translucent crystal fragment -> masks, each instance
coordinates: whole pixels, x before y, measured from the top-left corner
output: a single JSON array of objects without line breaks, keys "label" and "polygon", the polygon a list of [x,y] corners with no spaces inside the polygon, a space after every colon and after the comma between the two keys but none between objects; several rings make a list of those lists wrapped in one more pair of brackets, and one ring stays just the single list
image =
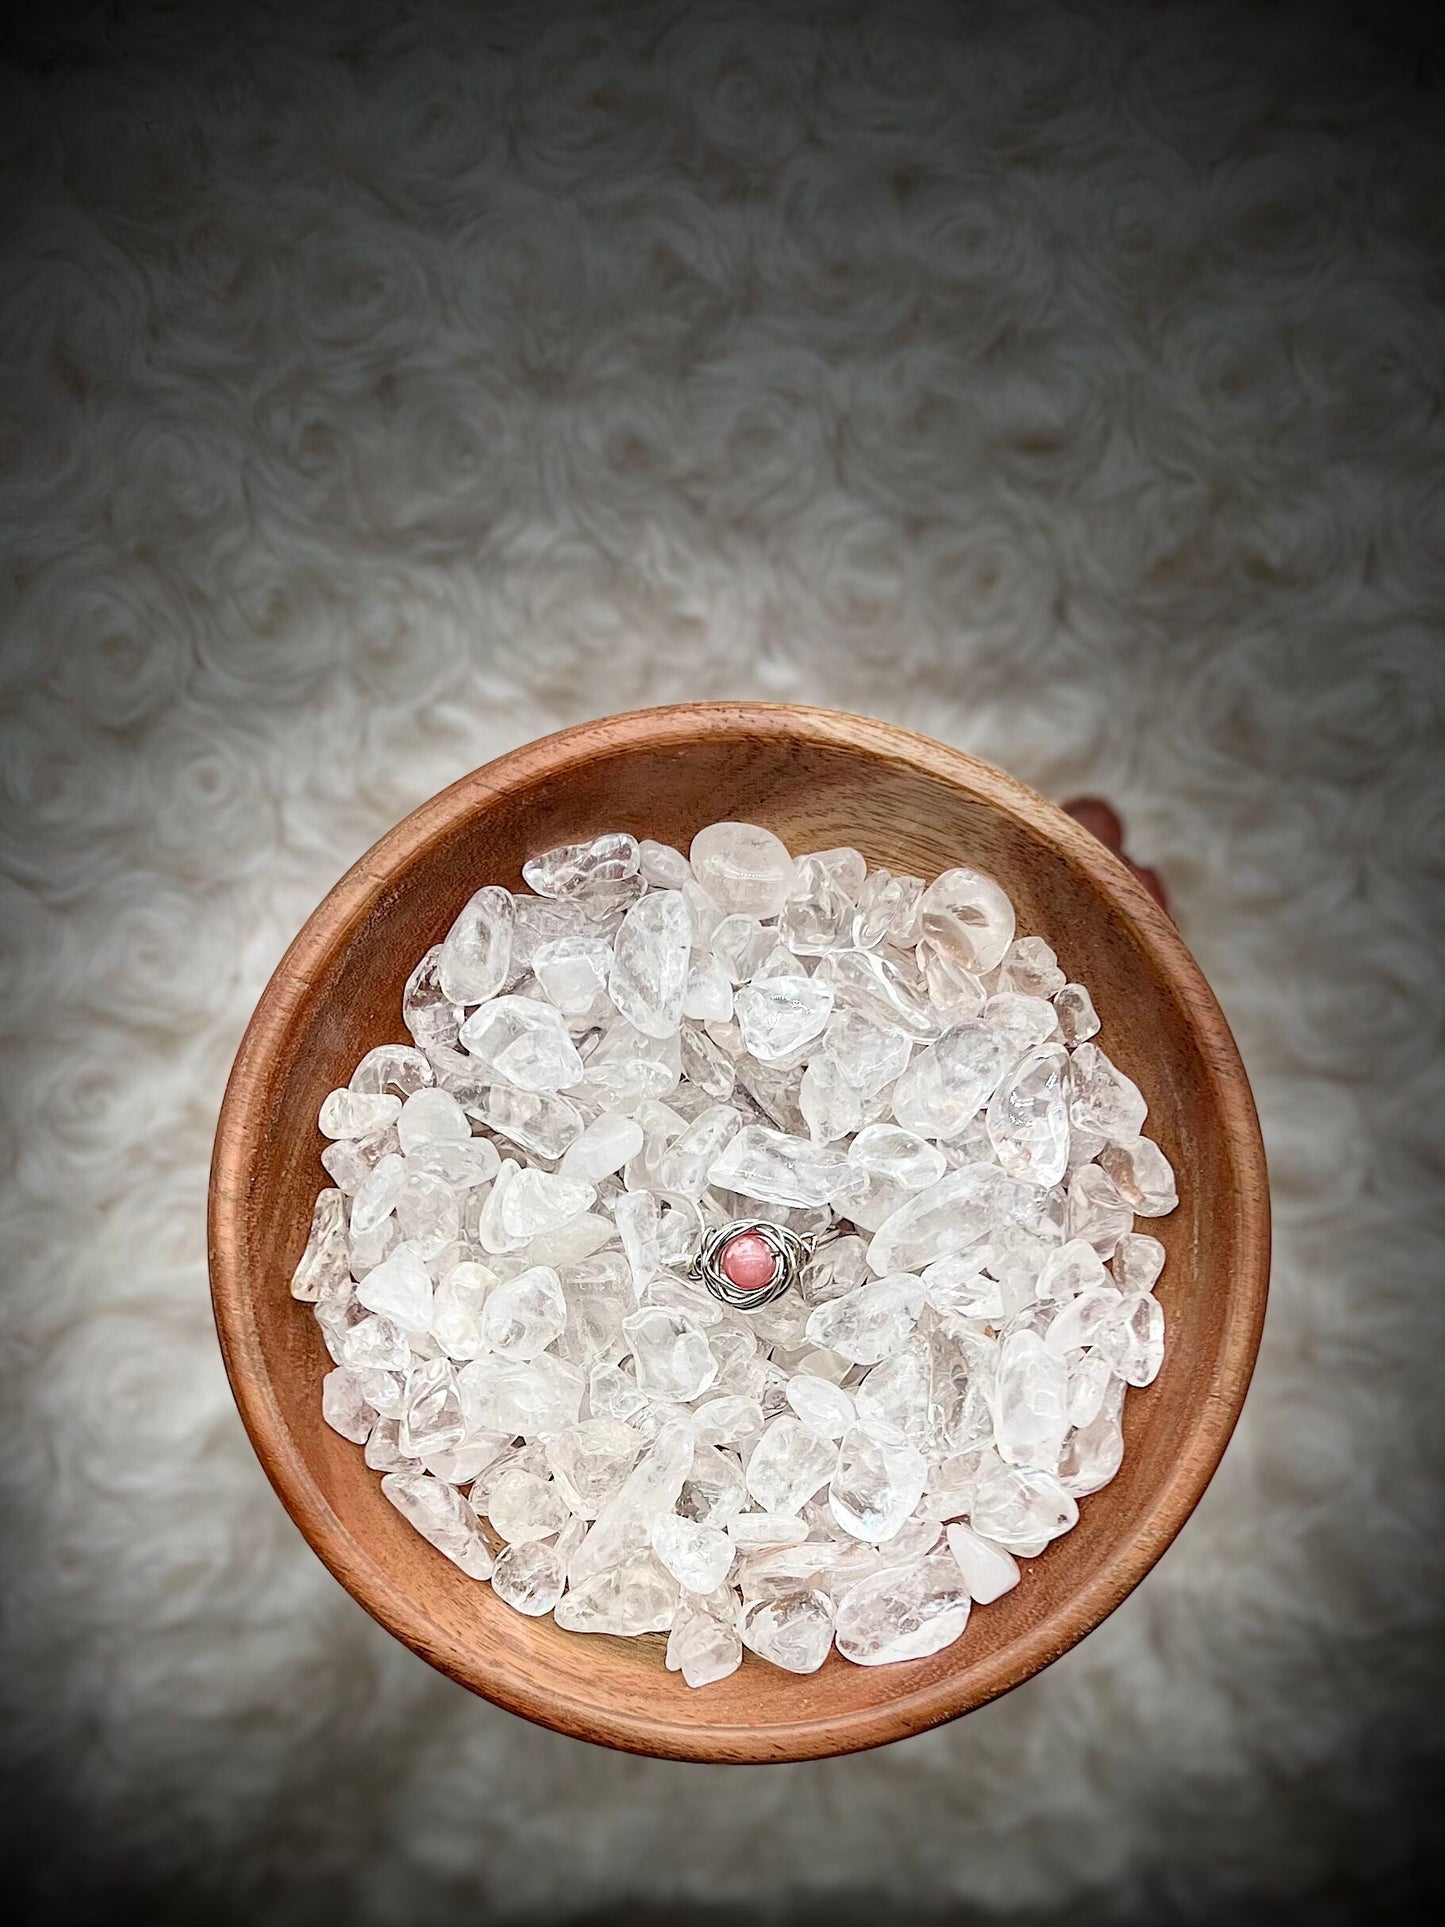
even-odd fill
[{"label": "translucent crystal fragment", "polygon": [[663,1513],[654,1520],[651,1531],[652,1549],[662,1564],[688,1593],[709,1594],[725,1582],[735,1554],[735,1545],[725,1532],[711,1526],[698,1524],[675,1513]]},{"label": "translucent crystal fragment", "polygon": [[626,913],[616,934],[614,952],[608,979],[608,992],[619,1013],[645,1036],[664,1038],[674,1035],[681,1024],[692,943],[692,921],[687,905],[678,891],[664,891],[647,894]]},{"label": "translucent crystal fragment", "polygon": [[476,1004],[494,996],[504,987],[510,972],[515,901],[508,890],[490,884],[477,891],[461,911],[442,944],[437,967],[439,983],[444,996],[454,1005]]},{"label": "translucent crystal fragment", "polygon": [[895,1125],[879,1121],[860,1130],[849,1148],[849,1155],[854,1164],[909,1191],[921,1190],[939,1181],[946,1173],[946,1161],[937,1147],[915,1133]]},{"label": "translucent crystal fragment", "polygon": [[381,1157],[368,1173],[353,1197],[350,1216],[350,1230],[355,1235],[362,1235],[375,1228],[392,1213],[406,1180],[406,1168],[400,1155],[391,1153]]},{"label": "translucent crystal fragment", "polygon": [[855,903],[838,872],[823,855],[804,855],[796,863],[790,892],[779,916],[778,934],[795,955],[819,955],[828,951],[851,947]]},{"label": "translucent crystal fragment", "polygon": [[747,1611],[742,1626],[742,1640],[749,1649],[786,1671],[805,1676],[819,1670],[832,1645],[833,1609],[828,1595],[814,1588],[758,1603]]},{"label": "translucent crystal fragment", "polygon": [[533,972],[545,996],[565,1016],[573,1020],[587,1017],[596,1008],[605,989],[613,955],[612,945],[603,937],[578,933],[565,935],[538,945],[532,960]]},{"label": "translucent crystal fragment", "polygon": [[925,980],[930,1000],[941,1022],[954,1026],[979,1015],[988,999],[982,980],[971,972],[964,969],[949,955],[942,952],[930,941],[925,940],[917,946],[916,955]]},{"label": "translucent crystal fragment", "polygon": [[678,1514],[699,1523],[724,1528],[746,1503],[746,1490],[741,1466],[735,1455],[698,1441],[690,1469],[677,1500]]},{"label": "translucent crystal fragment", "polygon": [[976,1532],[1018,1555],[1036,1556],[1050,1540],[1073,1528],[1078,1519],[1078,1504],[1054,1475],[1044,1470],[1001,1465],[981,1481],[972,1502],[969,1522]]},{"label": "translucent crystal fragment", "polygon": [[907,1064],[914,1044],[905,1032],[853,1008],[835,1009],[824,1034],[824,1047],[849,1083],[865,1099],[874,1098],[895,1081]]},{"label": "translucent crystal fragment", "polygon": [[504,1472],[488,1492],[487,1515],[496,1531],[509,1543],[520,1544],[555,1536],[567,1522],[568,1510],[561,1492],[554,1484],[534,1473],[514,1467]]},{"label": "translucent crystal fragment", "polygon": [[726,1531],[740,1550],[757,1550],[800,1545],[808,1539],[809,1527],[803,1519],[794,1515],[753,1511],[739,1513],[729,1520]]},{"label": "translucent crystal fragment", "polygon": [[346,1199],[340,1189],[326,1188],[319,1193],[314,1206],[306,1245],[292,1275],[290,1287],[292,1296],[298,1300],[311,1303],[342,1288],[349,1277]]},{"label": "translucent crystal fragment", "polygon": [[823,1206],[847,1179],[851,1168],[843,1150],[761,1126],[746,1126],[730,1139],[708,1174],[713,1186],[769,1203],[797,1207]]},{"label": "translucent crystal fragment", "polygon": [[711,1610],[708,1602],[685,1593],[679,1603],[669,1636],[665,1662],[670,1670],[680,1671],[689,1688],[701,1688],[730,1676],[742,1662],[743,1645],[732,1615]]},{"label": "translucent crystal fragment", "polygon": [[686,1402],[701,1396],[717,1379],[718,1367],[704,1330],[688,1314],[674,1308],[657,1306],[638,1310],[623,1321],[623,1333],[632,1350],[638,1386],[653,1396]]},{"label": "translucent crystal fragment", "polygon": [[789,1379],[785,1395],[792,1410],[807,1430],[826,1440],[839,1440],[853,1423],[856,1415],[852,1395],[827,1379],[797,1370]]},{"label": "translucent crystal fragment", "polygon": [[451,1362],[445,1358],[422,1361],[406,1376],[398,1444],[405,1455],[420,1458],[451,1451],[462,1443],[465,1426]]},{"label": "translucent crystal fragment", "polygon": [[778,837],[760,826],[723,821],[699,831],[687,853],[695,879],[725,914],[749,915],[764,920],[776,917],[784,907],[792,884],[794,860]]},{"label": "translucent crystal fragment", "polygon": [[679,1034],[663,1038],[650,1037],[620,1017],[608,1026],[586,1063],[587,1084],[599,1103],[616,1108],[628,1108],[643,1099],[660,1097],[675,1089],[681,1076],[681,1054]]},{"label": "translucent crystal fragment", "polygon": [[634,1289],[639,1294],[657,1272],[660,1262],[660,1235],[661,1213],[657,1197],[650,1191],[626,1192],[615,1199],[613,1209],[625,1256],[630,1268]]},{"label": "translucent crystal fragment", "polygon": [[470,1576],[483,1581],[491,1576],[493,1563],[475,1513],[456,1488],[428,1475],[392,1472],[382,1476],[382,1492],[420,1534]]},{"label": "translucent crystal fragment", "polygon": [[435,1081],[432,1067],[422,1051],[410,1045],[389,1044],[376,1047],[366,1053],[358,1063],[349,1081],[349,1087],[353,1092],[365,1094],[391,1093],[403,1098]]},{"label": "translucent crystal fragment", "polygon": [[925,1292],[921,1279],[912,1274],[894,1273],[833,1298],[810,1312],[805,1333],[811,1344],[833,1351],[855,1364],[872,1365],[903,1347],[911,1333],[924,1304]]},{"label": "translucent crystal fragment", "polygon": [[833,1008],[833,991],[830,985],[801,974],[781,974],[757,979],[737,990],[733,1007],[748,1051],[764,1062],[774,1062],[789,1057],[823,1032]]},{"label": "translucent crystal fragment", "polygon": [[559,1229],[589,1209],[596,1197],[595,1185],[532,1167],[520,1169],[508,1187],[500,1207],[501,1225],[507,1236],[525,1241]]},{"label": "translucent crystal fragment", "polygon": [[322,1382],[322,1412],[325,1422],[342,1436],[355,1443],[364,1444],[369,1437],[378,1415],[365,1397],[362,1388],[362,1375],[350,1367],[339,1366],[324,1376]]},{"label": "translucent crystal fragment", "polygon": [[1124,1328],[1127,1344],[1120,1367],[1120,1375],[1127,1384],[1137,1387],[1148,1386],[1158,1374],[1163,1362],[1165,1323],[1163,1307],[1155,1297],[1146,1293],[1128,1302]]},{"label": "translucent crystal fragment", "polygon": [[456,1378],[469,1431],[501,1431],[512,1437],[543,1439],[577,1420],[586,1383],[580,1371],[554,1355],[545,1352],[527,1362],[496,1356],[482,1356],[461,1367]]},{"label": "translucent crystal fragment", "polygon": [[705,955],[700,957],[695,954],[690,961],[682,1008],[684,1017],[699,1021],[727,1023],[733,1015],[733,987],[728,973],[719,960]]},{"label": "translucent crystal fragment", "polygon": [[920,1450],[884,1429],[857,1423],[843,1437],[829,1491],[829,1508],[839,1527],[854,1538],[876,1544],[888,1542],[900,1532],[923,1496],[928,1474],[928,1462]]},{"label": "translucent crystal fragment", "polygon": [[494,1592],[511,1608],[527,1616],[537,1617],[552,1611],[560,1601],[565,1585],[565,1567],[559,1552],[551,1545],[533,1540],[506,1545],[495,1560],[491,1577]]},{"label": "translucent crystal fragment", "polygon": [[1045,1043],[1060,1041],[1057,1019],[1052,1005],[1045,999],[1010,991],[996,993],[985,1001],[980,1021],[997,1032],[1011,1045],[1013,1057],[1019,1057]]},{"label": "translucent crystal fragment", "polygon": [[483,1112],[484,1120],[490,1128],[519,1147],[543,1158],[560,1158],[583,1131],[582,1115],[570,1100],[558,1094],[518,1090],[502,1085],[488,1091]]},{"label": "translucent crystal fragment", "polygon": [[453,1191],[464,1192],[477,1189],[490,1182],[496,1176],[500,1160],[495,1144],[490,1139],[475,1137],[455,1142],[438,1141],[427,1142],[406,1157],[408,1176],[422,1176],[432,1179]]},{"label": "translucent crystal fragment", "polygon": [[837,1447],[806,1427],[792,1414],[773,1419],[753,1451],[746,1470],[747,1490],[761,1510],[795,1514],[828,1482],[837,1459]]},{"label": "translucent crystal fragment", "polygon": [[1112,1327],[1123,1320],[1125,1301],[1120,1293],[1106,1285],[1087,1289],[1069,1298],[1050,1320],[1043,1334],[1046,1348],[1054,1358],[1065,1359],[1073,1351],[1095,1344]]},{"label": "translucent crystal fragment", "polygon": [[431,1331],[444,1352],[455,1360],[467,1360],[480,1354],[487,1346],[481,1323],[481,1313],[487,1294],[497,1283],[496,1273],[477,1261],[463,1261],[450,1268],[436,1287],[433,1295]]},{"label": "translucent crystal fragment", "polygon": [[410,1095],[400,1109],[397,1119],[398,1140],[403,1154],[409,1154],[427,1145],[438,1142],[451,1143],[469,1141],[472,1135],[470,1120],[455,1097],[441,1089],[427,1087]]},{"label": "translucent crystal fragment", "polygon": [[1092,1245],[1101,1258],[1109,1258],[1122,1235],[1130,1232],[1133,1222],[1133,1210],[1124,1200],[1112,1180],[1098,1165],[1090,1164],[1079,1168],[1069,1182],[1067,1227],[1069,1239],[1081,1239]]},{"label": "translucent crystal fragment", "polygon": [[1083,1292],[1109,1283],[1109,1275],[1094,1246],[1081,1239],[1071,1239],[1052,1250],[1045,1259],[1037,1278],[1036,1295],[1041,1300],[1065,1300]]},{"label": "translucent crystal fragment", "polygon": [[1015,933],[1014,909],[1006,893],[991,877],[969,868],[962,867],[944,871],[924,890],[918,907],[920,935],[932,941],[942,953],[970,973],[981,974],[994,968],[1002,961]]},{"label": "translucent crystal fragment", "polygon": [[1090,993],[1084,985],[1066,982],[1054,995],[1052,1000],[1065,1044],[1072,1048],[1087,1041],[1099,1033],[1100,1023]]},{"label": "translucent crystal fragment", "polygon": [[874,1273],[921,1272],[924,1266],[944,1257],[960,1256],[990,1240],[1003,1227],[1019,1222],[1038,1193],[1013,1181],[995,1165],[978,1163],[961,1166],[924,1190],[911,1194],[881,1225],[868,1246],[868,1262]]},{"label": "translucent crystal fragment", "polygon": [[918,906],[925,887],[922,879],[907,874],[894,874],[882,868],[869,872],[857,895],[853,931],[854,945],[870,950],[884,942],[903,948],[918,941]]},{"label": "translucent crystal fragment", "polygon": [[480,1006],[461,1027],[460,1042],[492,1079],[529,1092],[556,1092],[582,1081],[583,1065],[560,1013],[552,1004],[510,993]]},{"label": "translucent crystal fragment", "polygon": [[404,1238],[413,1243],[424,1260],[433,1260],[459,1236],[461,1210],[458,1192],[449,1184],[409,1164],[394,1207],[396,1220]]},{"label": "translucent crystal fragment", "polygon": [[1051,946],[1040,936],[1034,935],[1014,939],[1005,954],[1002,967],[1008,990],[1051,1000],[1065,987],[1065,975],[1058,967],[1057,956]]},{"label": "translucent crystal fragment", "polygon": [[568,900],[585,896],[600,887],[619,884],[639,873],[640,853],[636,839],[626,833],[609,833],[588,841],[559,846],[526,861],[522,868],[524,882],[539,897]]},{"label": "translucent crystal fragment", "polygon": [[798,1106],[813,1142],[823,1144],[832,1143],[857,1131],[863,1120],[863,1100],[838,1059],[830,1050],[822,1049],[811,1057],[803,1073],[798,1094]]},{"label": "translucent crystal fragment", "polygon": [[1120,1415],[1123,1387],[1117,1383],[1105,1395],[1093,1417],[1070,1434],[1060,1458],[1059,1477],[1061,1485],[1076,1500],[1100,1489],[1112,1480],[1122,1463],[1124,1446]]},{"label": "translucent crystal fragment", "polygon": [[699,1445],[736,1445],[754,1437],[763,1430],[762,1408],[756,1399],[743,1394],[726,1393],[710,1399],[696,1410],[693,1416],[694,1431]]},{"label": "translucent crystal fragment", "polygon": [[481,1309],[481,1330],[488,1349],[509,1359],[532,1360],[545,1350],[566,1328],[567,1305],[556,1270],[538,1264],[493,1288]]},{"label": "translucent crystal fragment", "polygon": [[546,1460],[558,1488],[573,1513],[591,1521],[620,1488],[633,1467],[645,1443],[640,1433],[620,1420],[596,1416],[558,1431],[546,1441]]},{"label": "translucent crystal fragment", "polygon": [[604,1110],[597,1115],[567,1147],[558,1168],[558,1175],[569,1180],[595,1185],[619,1170],[643,1149],[643,1130],[634,1117]]},{"label": "translucent crystal fragment", "polygon": [[1068,1161],[1070,1130],[1067,1100],[1069,1059],[1061,1046],[1045,1046],[1029,1053],[1002,1079],[987,1105],[986,1128],[998,1163],[1011,1177],[1042,1187],[1057,1185],[1064,1177]]},{"label": "translucent crystal fragment", "polygon": [[446,995],[442,987],[439,973],[441,946],[434,946],[419,962],[405,986],[402,1004],[403,1021],[419,1049],[425,1053],[436,1047],[454,1047],[458,1040],[461,1011]]},{"label": "translucent crystal fragment", "polygon": [[555,1609],[556,1624],[566,1631],[629,1635],[669,1630],[679,1598],[678,1585],[649,1548],[635,1551],[616,1564],[573,1583]]},{"label": "translucent crystal fragment", "polygon": [[1178,1195],[1173,1169],[1166,1156],[1152,1140],[1142,1137],[1127,1142],[1107,1144],[1099,1153],[1098,1164],[1112,1180],[1124,1200],[1138,1216],[1151,1217],[1165,1216],[1177,1207]]},{"label": "translucent crystal fragment", "polygon": [[913,958],[895,953],[854,950],[831,953],[821,959],[811,980],[832,986],[836,1005],[860,1011],[880,1025],[902,1031],[915,1039],[937,1036],[944,1024],[930,1002],[927,982]]},{"label": "translucent crystal fragment", "polygon": [[1164,1245],[1148,1234],[1128,1233],[1120,1238],[1110,1262],[1113,1278],[1120,1291],[1128,1295],[1151,1291],[1162,1271],[1166,1255]]},{"label": "translucent crystal fragment", "polygon": [[357,1138],[394,1122],[402,1109],[401,1098],[391,1094],[362,1094],[343,1088],[332,1091],[322,1103],[317,1124],[323,1135],[334,1140]]},{"label": "translucent crystal fragment", "polygon": [[969,1595],[973,1601],[981,1605],[989,1604],[1017,1585],[1020,1577],[1019,1567],[1011,1554],[1001,1546],[995,1545],[961,1522],[954,1522],[946,1528],[947,1545],[961,1573]]},{"label": "translucent crystal fragment", "polygon": [[1095,1044],[1082,1043],[1072,1052],[1070,1114],[1071,1122],[1080,1129],[1094,1131],[1112,1143],[1125,1144],[1139,1137],[1147,1115],[1147,1105],[1137,1086]]},{"label": "translucent crystal fragment", "polygon": [[1008,1039],[980,1020],[968,1020],[946,1031],[935,1043],[916,1053],[893,1087],[893,1112],[898,1124],[924,1138],[949,1139],[960,1134],[987,1100],[1017,1056]]},{"label": "translucent crystal fragment", "polygon": [[923,1658],[952,1644],[964,1631],[970,1608],[970,1596],[956,1561],[946,1553],[884,1568],[851,1587],[837,1600],[835,1640],[842,1656],[857,1665],[876,1665]]},{"label": "translucent crystal fragment", "polygon": [[639,843],[639,873],[648,884],[658,888],[680,890],[691,876],[691,867],[686,857],[673,846],[649,839],[641,839]]},{"label": "translucent crystal fragment", "polygon": [[653,1519],[675,1509],[694,1461],[695,1443],[689,1426],[684,1423],[665,1424],[611,1498],[603,1505],[587,1535],[570,1561],[569,1572],[574,1587],[592,1574],[605,1571],[629,1555],[645,1549],[651,1559],[650,1542]]},{"label": "translucent crystal fragment", "polygon": [[433,1283],[427,1267],[414,1244],[404,1241],[390,1257],[370,1272],[357,1288],[357,1299],[368,1309],[390,1320],[407,1332],[424,1332],[430,1327],[433,1308]]},{"label": "translucent crystal fragment", "polygon": [[658,1165],[658,1180],[665,1190],[693,1198],[699,1198],[707,1187],[709,1171],[742,1122],[739,1112],[730,1105],[714,1105],[705,1109],[669,1144]]},{"label": "translucent crystal fragment", "polygon": [[1000,1344],[994,1396],[995,1440],[1000,1457],[1016,1465],[1054,1469],[1067,1427],[1067,1375],[1063,1365],[1034,1330],[1024,1329],[1010,1333]]}]

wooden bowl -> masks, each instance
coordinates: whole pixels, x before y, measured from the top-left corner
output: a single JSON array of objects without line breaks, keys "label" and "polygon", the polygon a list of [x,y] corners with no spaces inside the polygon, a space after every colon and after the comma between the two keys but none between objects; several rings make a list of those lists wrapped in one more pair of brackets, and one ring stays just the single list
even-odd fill
[{"label": "wooden bowl", "polygon": [[[210,1186],[210,1265],[216,1321],[235,1397],[257,1453],[290,1514],[327,1567],[381,1624],[454,1679],[506,1708],[573,1736],[657,1756],[712,1761],[788,1761],[843,1753],[912,1735],[982,1704],[1027,1679],[1095,1627],[1149,1571],[1198,1502],[1236,1422],[1256,1354],[1267,1291],[1269,1228],[1265,1161],[1250,1089],[1227,1023],[1175,926],[1120,861],[1067,815],[1007,775],[956,750],[875,720],[799,707],[714,703],[648,710],[592,722],[530,744],[471,774],[414,812],[347,873],[304,926],[269,983],[242,1042],[221,1112]],[[817,1675],[793,1677],[750,1656],[730,1679],[695,1692],[664,1667],[664,1639],[579,1636],[516,1614],[427,1545],[386,1501],[360,1450],[322,1424],[318,1386],[329,1363],[310,1309],[291,1300],[287,1286],[321,1183],[317,1107],[371,1045],[403,1037],[398,1004],[408,971],[484,881],[519,887],[521,862],[547,847],[616,827],[686,847],[699,826],[723,817],[768,824],[796,851],[852,843],[872,862],[927,877],[963,861],[995,874],[1014,897],[1021,931],[1042,933],[1097,998],[1106,1048],[1147,1094],[1152,1131],[1179,1173],[1180,1208],[1148,1226],[1169,1249],[1159,1293],[1169,1318],[1166,1362],[1153,1387],[1127,1395],[1124,1467],[1110,1486],[1083,1501],[1079,1526],[1030,1562],[1017,1589],[975,1614],[958,1644],[920,1662],[860,1669],[833,1653]]]}]

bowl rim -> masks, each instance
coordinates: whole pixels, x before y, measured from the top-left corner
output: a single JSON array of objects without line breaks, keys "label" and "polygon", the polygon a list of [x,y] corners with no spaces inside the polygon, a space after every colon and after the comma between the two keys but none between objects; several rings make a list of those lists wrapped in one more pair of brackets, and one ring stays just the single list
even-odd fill
[{"label": "bowl rim", "polygon": [[[815,1759],[856,1751],[917,1734],[985,1704],[1032,1677],[1100,1624],[1151,1570],[1198,1504],[1234,1431],[1257,1356],[1266,1305],[1270,1260],[1270,1211],[1265,1153],[1250,1085],[1229,1023],[1174,923],[1122,862],[1060,808],[994,765],[898,725],[845,712],[807,706],[739,701],[666,705],[593,719],[530,741],[460,778],[412,811],[350,867],[301,926],[266,985],[240,1043],[220,1109],[208,1184],[208,1250],[213,1312],[227,1374],[247,1435],[283,1506],[327,1568],[375,1620],[440,1671],[501,1707],[569,1736],[655,1757],[706,1762],[764,1763]],[[319,964],[373,910],[398,865],[415,859],[481,803],[524,790],[575,765],[630,749],[677,750],[704,737],[741,734],[857,749],[955,785],[1024,826],[1112,898],[1194,1026],[1225,1128],[1240,1205],[1239,1259],[1209,1394],[1198,1404],[1140,1530],[1114,1550],[1091,1578],[1000,1651],[895,1700],[752,1732],[730,1725],[668,1723],[652,1713],[597,1706],[508,1668],[505,1652],[482,1652],[456,1639],[396,1587],[332,1510],[285,1425],[249,1313],[243,1256],[248,1169],[268,1116],[269,1067]]]}]

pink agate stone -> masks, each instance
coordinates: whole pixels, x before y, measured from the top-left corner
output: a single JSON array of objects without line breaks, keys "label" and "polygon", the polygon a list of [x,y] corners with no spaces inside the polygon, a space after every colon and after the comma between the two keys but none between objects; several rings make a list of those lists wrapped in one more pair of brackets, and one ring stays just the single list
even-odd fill
[{"label": "pink agate stone", "polygon": [[744,1291],[762,1290],[773,1281],[776,1270],[776,1256],[768,1242],[757,1232],[743,1232],[730,1239],[719,1254],[718,1262],[721,1272],[735,1288]]}]

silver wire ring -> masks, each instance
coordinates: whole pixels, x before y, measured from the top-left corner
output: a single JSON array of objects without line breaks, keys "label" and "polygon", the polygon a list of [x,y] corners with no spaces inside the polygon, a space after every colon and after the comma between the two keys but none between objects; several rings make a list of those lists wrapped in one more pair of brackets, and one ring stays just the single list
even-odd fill
[{"label": "silver wire ring", "polygon": [[[706,1233],[689,1269],[688,1277],[702,1282],[711,1295],[731,1308],[744,1311],[759,1309],[775,1301],[792,1286],[819,1241],[764,1219],[732,1220]],[[721,1267],[722,1253],[734,1239],[751,1233],[761,1237],[774,1256],[774,1277],[761,1287],[746,1289],[733,1284]]]}]

